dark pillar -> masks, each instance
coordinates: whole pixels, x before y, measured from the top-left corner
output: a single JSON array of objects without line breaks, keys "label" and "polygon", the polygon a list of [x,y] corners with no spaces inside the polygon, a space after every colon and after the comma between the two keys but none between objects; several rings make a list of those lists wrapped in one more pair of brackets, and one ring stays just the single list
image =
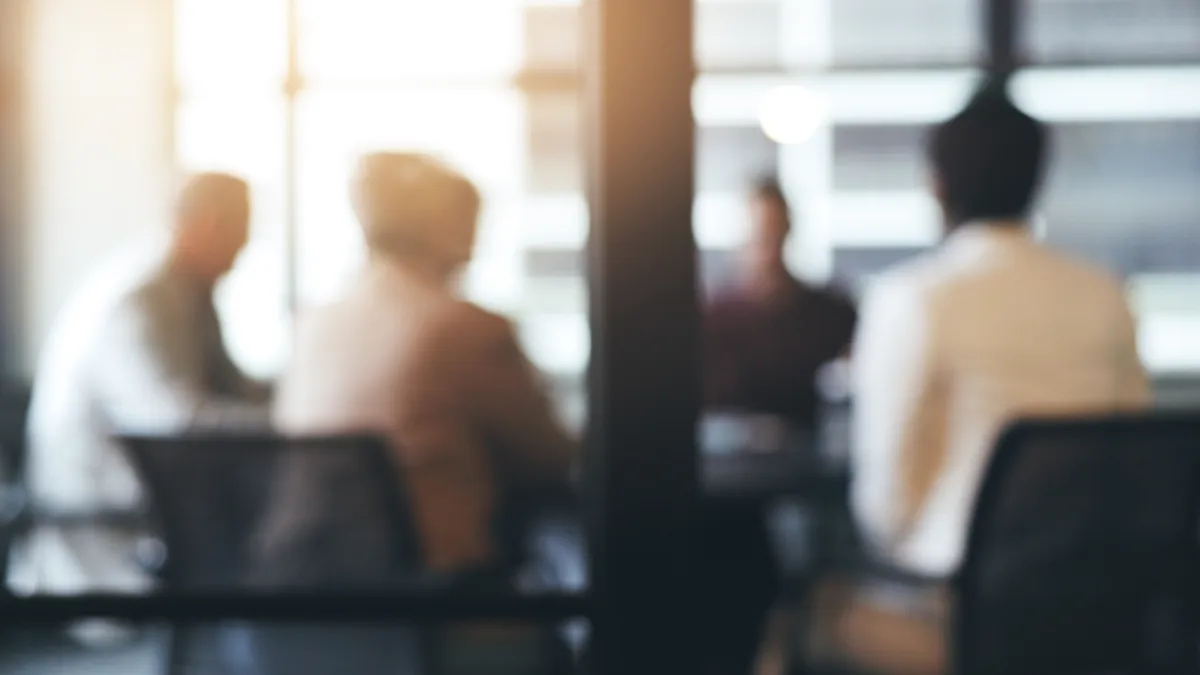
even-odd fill
[{"label": "dark pillar", "polygon": [[1020,49],[1018,40],[1020,13],[1022,6],[1022,0],[985,0],[985,33],[987,40],[989,75],[1010,76],[1019,65],[1018,58]]},{"label": "dark pillar", "polygon": [[697,502],[696,420],[699,406],[699,348],[695,245],[692,230],[694,135],[691,95],[694,74],[692,0],[589,0],[584,10],[589,54],[585,66],[591,226],[589,257],[592,358],[589,380],[591,545],[596,606],[594,654],[602,672],[617,675],[696,673],[701,669],[693,621],[699,600],[692,582],[692,543]]}]

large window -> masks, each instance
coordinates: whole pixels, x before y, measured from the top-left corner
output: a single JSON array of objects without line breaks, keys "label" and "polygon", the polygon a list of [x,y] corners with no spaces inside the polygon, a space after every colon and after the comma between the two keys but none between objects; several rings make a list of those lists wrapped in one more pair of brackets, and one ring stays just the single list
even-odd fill
[{"label": "large window", "polygon": [[486,201],[475,258],[466,275],[465,291],[474,301],[514,318],[531,356],[555,387],[565,415],[578,424],[582,411],[582,376],[588,357],[585,292],[579,255],[587,229],[580,150],[580,110],[573,76],[578,64],[578,29],[575,3],[510,0],[445,0],[435,3],[393,0],[176,0],[178,104],[176,145],[179,164],[186,170],[223,169],[247,176],[255,190],[254,241],[221,291],[232,351],[246,369],[270,377],[286,359],[293,311],[332,299],[363,260],[363,245],[348,202],[348,183],[355,158],[370,150],[409,149],[435,152],[468,174],[480,187]]},{"label": "large window", "polygon": [[1030,0],[1020,32],[1022,54],[1033,64],[1019,75],[1014,88],[1026,108],[1054,125],[1054,162],[1043,206],[1045,236],[1051,245],[1104,266],[1125,277],[1139,319],[1141,356],[1153,373],[1163,375],[1200,373],[1200,270],[1200,136],[1200,4],[1192,0]]},{"label": "large window", "polygon": [[[331,298],[362,258],[361,244],[345,196],[351,162],[363,150],[413,147],[435,151],[459,165],[479,183],[488,199],[476,258],[466,281],[469,296],[516,319],[534,360],[554,383],[566,413],[578,422],[588,353],[582,249],[587,228],[576,70],[580,59],[579,1],[449,0],[437,3],[372,0],[294,0],[297,15],[289,21],[287,0],[178,0],[178,157],[183,168],[226,168],[249,176],[257,192],[254,243],[225,288],[234,354],[251,370],[268,376],[286,359],[292,297],[300,307]],[[984,53],[982,3],[953,0],[698,0],[696,14],[697,232],[708,287],[722,284],[745,229],[742,189],[754,175],[776,172],[794,201],[798,226],[789,261],[800,276],[858,289],[873,273],[938,241],[937,209],[927,194],[922,152],[925,130],[961,105],[981,74]],[[1040,0],[1028,3],[1018,42],[1030,65],[1013,85],[1022,103],[1056,127],[1054,166],[1041,216],[1049,243],[1126,275],[1141,318],[1144,357],[1156,373],[1200,369],[1183,344],[1196,343],[1200,293],[1200,239],[1192,232],[1200,217],[1200,22],[1192,0]],[[289,78],[289,23],[294,23],[295,54]]]},{"label": "large window", "polygon": [[745,236],[746,215],[742,203],[746,183],[757,174],[776,173],[793,201],[797,226],[789,254],[794,273],[818,282],[833,281],[854,288],[879,266],[931,245],[937,237],[935,208],[926,194],[920,150],[924,128],[961,105],[975,83],[982,54],[980,3],[937,0],[897,3],[880,0],[713,0],[697,5],[697,60],[702,72],[695,89],[695,109],[698,125],[698,196],[696,226],[710,285],[720,285],[732,250]]},{"label": "large window", "polygon": [[[697,228],[710,285],[720,284],[732,249],[745,234],[740,189],[757,173],[776,171],[794,202],[797,230],[790,261],[796,273],[817,281],[833,281],[857,291],[874,274],[937,243],[940,217],[927,191],[923,144],[928,127],[959,108],[980,77],[985,61],[983,3],[930,0],[898,3],[881,0],[710,0],[697,5],[697,58],[701,71],[695,99],[699,130]],[[1031,0],[1018,27],[1018,62],[1029,62],[1012,84],[1019,102],[1055,127],[1053,166],[1039,216],[1039,228],[1050,245],[1101,265],[1126,278],[1140,322],[1142,356],[1155,375],[1199,371],[1200,311],[1200,141],[1200,5],[1193,0]]]}]

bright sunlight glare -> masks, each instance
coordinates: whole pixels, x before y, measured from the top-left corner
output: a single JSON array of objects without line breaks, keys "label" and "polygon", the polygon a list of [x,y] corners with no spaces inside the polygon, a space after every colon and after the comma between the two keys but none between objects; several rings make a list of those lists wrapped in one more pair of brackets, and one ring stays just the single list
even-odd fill
[{"label": "bright sunlight glare", "polygon": [[772,89],[764,98],[760,108],[760,122],[763,132],[772,140],[781,144],[800,144],[810,139],[826,119],[826,108],[824,100],[817,94],[809,89],[796,85],[784,85]]}]

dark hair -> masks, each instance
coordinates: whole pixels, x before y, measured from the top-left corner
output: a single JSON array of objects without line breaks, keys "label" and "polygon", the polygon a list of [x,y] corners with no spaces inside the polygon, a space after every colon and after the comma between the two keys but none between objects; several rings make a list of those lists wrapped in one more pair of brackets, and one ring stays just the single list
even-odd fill
[{"label": "dark hair", "polygon": [[785,221],[790,229],[790,205],[777,177],[771,173],[759,177],[753,181],[750,192],[752,197],[776,204],[783,213]]},{"label": "dark hair", "polygon": [[942,185],[944,205],[953,224],[984,219],[1022,218],[1028,215],[1043,175],[1048,133],[1043,124],[1022,111],[1012,102],[1008,94],[1006,77],[986,82],[961,112],[934,129],[929,144],[930,159]]}]

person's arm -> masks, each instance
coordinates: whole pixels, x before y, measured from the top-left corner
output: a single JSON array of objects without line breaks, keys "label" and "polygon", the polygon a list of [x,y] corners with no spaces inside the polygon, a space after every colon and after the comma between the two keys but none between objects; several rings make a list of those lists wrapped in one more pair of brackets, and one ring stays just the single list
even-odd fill
[{"label": "person's arm", "polygon": [[461,376],[467,379],[471,410],[510,476],[520,479],[566,481],[578,454],[578,446],[559,423],[541,386],[534,368],[526,358],[509,323],[495,316],[481,314],[470,328],[472,347]]},{"label": "person's arm", "polygon": [[854,347],[853,375],[855,398],[853,441],[854,484],[851,502],[856,516],[870,542],[887,551],[906,534],[943,467],[945,447],[945,391],[936,360],[935,328],[929,301],[916,286],[892,279],[871,290],[862,305],[858,332]]},{"label": "person's arm", "polygon": [[853,355],[854,337],[858,329],[859,319],[858,309],[849,298],[845,299],[844,314],[844,319],[846,327],[846,342],[838,358],[847,361],[851,359]]},{"label": "person's arm", "polygon": [[1117,369],[1117,406],[1123,410],[1139,410],[1149,407],[1153,400],[1152,390],[1147,373],[1139,356],[1136,321],[1122,294],[1118,303],[1115,354]]},{"label": "person's arm", "polygon": [[249,424],[249,418],[259,418],[257,411],[250,411],[239,401],[217,398],[207,389],[200,355],[190,353],[196,346],[145,302],[128,301],[109,320],[97,347],[92,366],[92,379],[98,402],[118,432],[143,433],[176,433],[195,427],[220,427],[230,423]]}]

